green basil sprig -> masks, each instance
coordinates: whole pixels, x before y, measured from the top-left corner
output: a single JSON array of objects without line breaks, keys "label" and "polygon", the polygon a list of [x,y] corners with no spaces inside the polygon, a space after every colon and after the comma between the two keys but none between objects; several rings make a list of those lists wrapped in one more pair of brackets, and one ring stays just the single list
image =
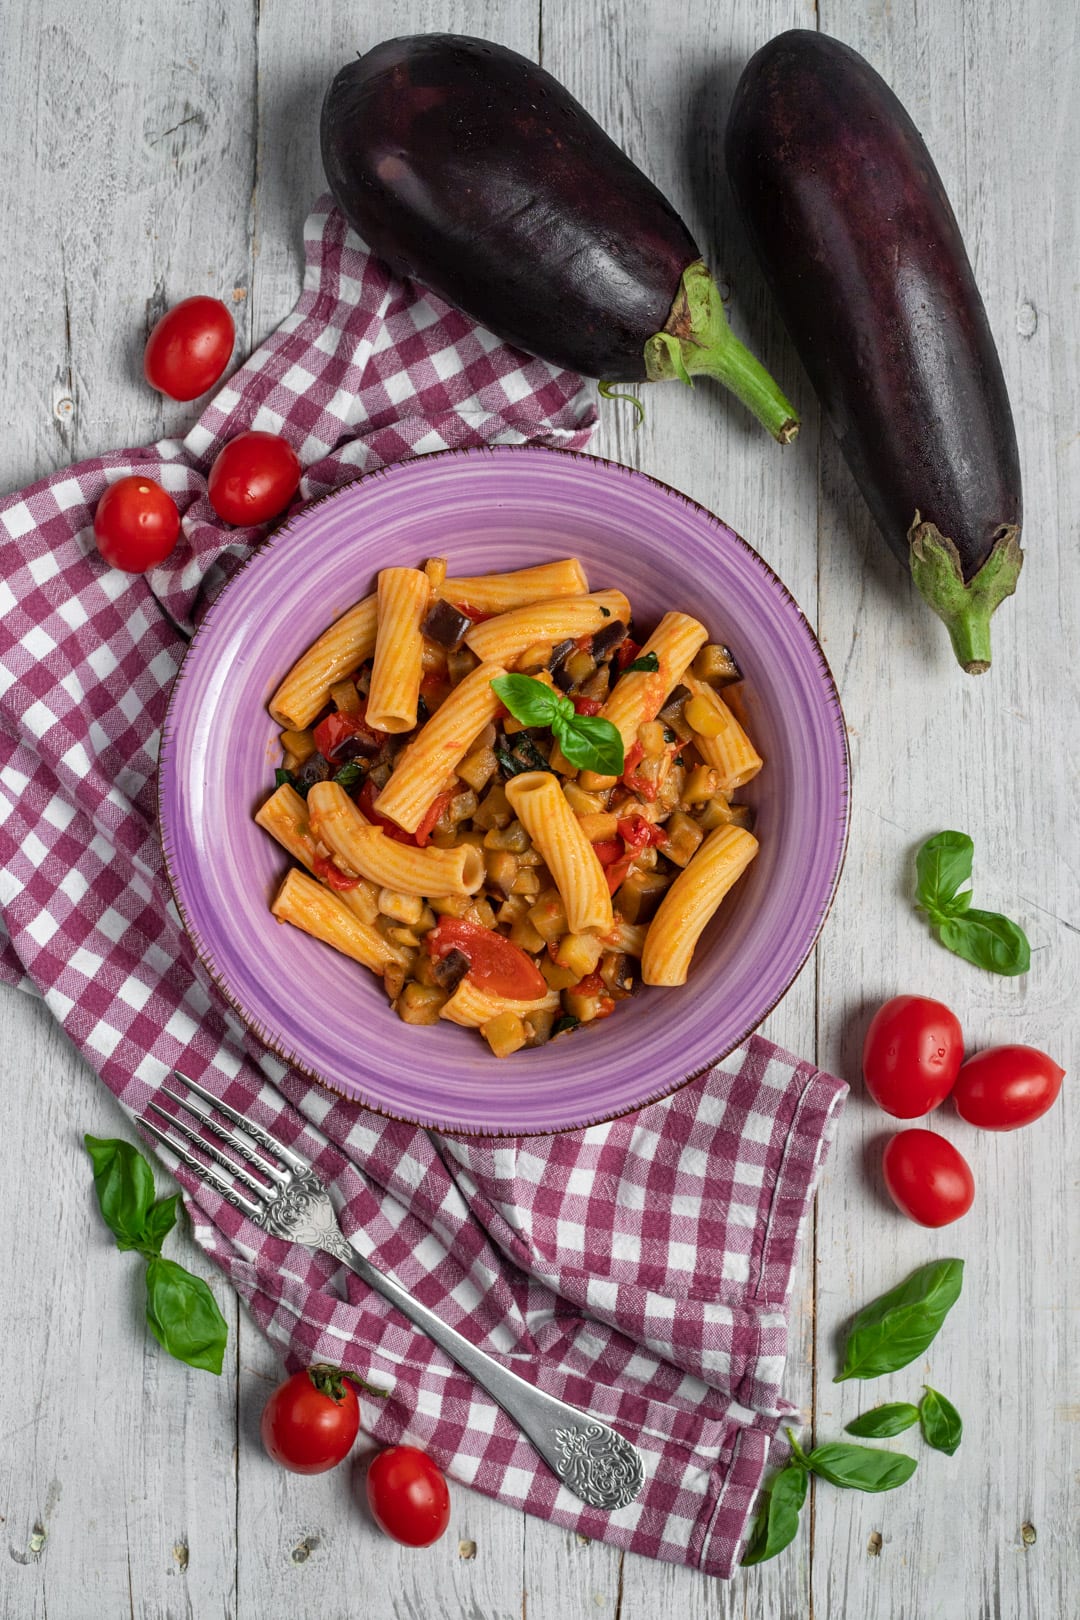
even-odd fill
[{"label": "green basil sprig", "polygon": [[898,1370],[918,1357],[931,1343],[962,1290],[963,1260],[947,1259],[929,1263],[917,1269],[906,1280],[864,1308],[854,1318],[846,1341],[843,1368],[833,1381],[838,1382],[851,1378],[867,1379]]},{"label": "green basil sprig", "polygon": [[641,655],[626,666],[621,674],[637,673],[657,673],[660,666],[658,656],[655,652],[648,652]]},{"label": "green basil sprig", "polygon": [[[840,1442],[830,1442],[814,1448],[809,1454],[797,1453],[807,1470],[838,1486],[873,1493],[889,1491],[905,1483],[917,1469],[917,1461],[908,1455]],[[793,1449],[798,1445],[792,1436]]]},{"label": "green basil sprig", "polygon": [[601,775],[621,776],[624,767],[624,751],[621,735],[611,722],[599,716],[578,715],[571,700],[554,691],[542,682],[528,676],[510,674],[492,679],[491,686],[510,713],[525,726],[549,728],[566,759],[577,768],[591,770]]},{"label": "green basil sprig", "polygon": [[1007,977],[1026,973],[1030,967],[1030,946],[1024,933],[1014,921],[1000,914],[971,907],[972,891],[960,887],[971,881],[974,845],[969,835],[947,829],[925,842],[916,855],[917,884],[916,903],[925,912],[939,941],[954,953],[980,967]]},{"label": "green basil sprig", "polygon": [[845,1426],[845,1431],[858,1437],[879,1439],[892,1437],[910,1428],[919,1421],[919,1408],[908,1402],[896,1402],[881,1405],[857,1417]]},{"label": "green basil sprig", "polygon": [[146,1259],[146,1316],[151,1332],[171,1355],[194,1367],[221,1374],[228,1327],[206,1282],[161,1255],[162,1245],[177,1219],[178,1194],[156,1200],[152,1170],[146,1159],[127,1142],[117,1139],[98,1139],[85,1134],[84,1143],[93,1163],[95,1189],[101,1213],[121,1251],[135,1250]]},{"label": "green basil sprig", "polygon": [[927,1444],[949,1456],[953,1455],[961,1443],[963,1427],[962,1420],[956,1408],[942,1395],[929,1386],[924,1386],[924,1394],[918,1409],[923,1437]]},{"label": "green basil sprig", "polygon": [[765,1495],[746,1550],[741,1562],[744,1567],[770,1560],[791,1543],[798,1530],[799,1514],[806,1497],[809,1476],[804,1466],[795,1460],[777,1474]]}]

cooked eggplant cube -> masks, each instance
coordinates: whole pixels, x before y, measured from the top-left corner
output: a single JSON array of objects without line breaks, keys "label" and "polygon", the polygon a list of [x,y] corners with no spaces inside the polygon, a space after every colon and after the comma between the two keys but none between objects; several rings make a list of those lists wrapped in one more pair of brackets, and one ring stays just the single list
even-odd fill
[{"label": "cooked eggplant cube", "polygon": [[743,674],[730,648],[723,644],[709,643],[700,649],[692,664],[692,671],[695,676],[716,689],[742,680]]},{"label": "cooked eggplant cube", "polygon": [[451,603],[440,597],[430,609],[422,624],[422,632],[425,637],[448,650],[457,650],[473,622]]},{"label": "cooked eggplant cube", "polygon": [[598,663],[612,652],[625,640],[629,632],[626,624],[616,619],[602,626],[592,637],[591,649],[594,660]]}]

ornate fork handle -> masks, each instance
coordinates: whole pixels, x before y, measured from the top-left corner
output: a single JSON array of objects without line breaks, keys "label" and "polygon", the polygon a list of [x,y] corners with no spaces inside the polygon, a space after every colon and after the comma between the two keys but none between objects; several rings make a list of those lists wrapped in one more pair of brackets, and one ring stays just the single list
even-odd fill
[{"label": "ornate fork handle", "polygon": [[644,1463],[638,1449],[606,1424],[538,1389],[487,1355],[377,1269],[338,1232],[321,1235],[319,1243],[431,1338],[507,1412],[555,1474],[575,1495],[592,1506],[610,1511],[626,1505],[636,1497],[644,1482]]}]

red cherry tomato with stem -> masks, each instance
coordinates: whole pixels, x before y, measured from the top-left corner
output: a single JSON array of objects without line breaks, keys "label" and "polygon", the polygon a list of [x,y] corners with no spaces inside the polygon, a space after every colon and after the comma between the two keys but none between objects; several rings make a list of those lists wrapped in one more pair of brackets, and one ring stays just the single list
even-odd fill
[{"label": "red cherry tomato with stem", "polygon": [[865,1036],[862,1063],[867,1089],[880,1108],[896,1118],[917,1118],[938,1107],[953,1088],[963,1057],[963,1039],[959,1021],[945,1005],[929,998],[904,995],[889,1000],[875,1014]]},{"label": "red cherry tomato with stem", "polygon": [[1030,1046],[1012,1045],[979,1052],[962,1065],[953,1093],[957,1113],[968,1123],[989,1130],[1008,1131],[1030,1124],[1049,1110],[1058,1097],[1065,1071],[1046,1054]]},{"label": "red cherry tomato with stem", "polygon": [[232,315],[224,303],[212,297],[197,295],[184,300],[165,313],[151,331],[144,354],[144,375],[151,386],[176,401],[189,401],[208,391],[223,374],[231,357],[235,339],[235,329]]},{"label": "red cherry tomato with stem", "polygon": [[280,435],[253,430],[241,434],[224,445],[212,465],[208,481],[208,495],[214,511],[227,523],[238,526],[260,524],[278,515],[294,496],[301,478],[301,465],[291,445]]},{"label": "red cherry tomato with stem", "polygon": [[926,1227],[940,1227],[951,1223],[967,1213],[974,1199],[974,1181],[970,1167],[955,1147],[939,1133],[916,1128],[904,1130],[891,1137],[884,1150],[883,1169],[886,1186],[897,1207],[912,1220]]},{"label": "red cherry tomato with stem", "polygon": [[429,1547],[444,1534],[449,1522],[450,1508],[449,1494],[445,1478],[434,1462],[423,1452],[411,1446],[399,1445],[380,1452],[373,1460],[368,1471],[366,1485],[368,1503],[377,1524],[392,1539],[404,1546]]},{"label": "red cherry tomato with stem", "polygon": [[359,1406],[356,1391],[340,1368],[319,1364],[296,1373],[276,1389],[265,1406],[261,1420],[261,1436],[269,1456],[291,1472],[310,1474],[325,1472],[339,1464],[350,1451],[359,1429]]},{"label": "red cherry tomato with stem", "polygon": [[180,513],[171,496],[152,478],[133,475],[121,478],[107,488],[96,506],[93,525],[96,544],[104,560],[114,567],[133,573],[142,573],[164,561],[174,548],[180,532]]}]

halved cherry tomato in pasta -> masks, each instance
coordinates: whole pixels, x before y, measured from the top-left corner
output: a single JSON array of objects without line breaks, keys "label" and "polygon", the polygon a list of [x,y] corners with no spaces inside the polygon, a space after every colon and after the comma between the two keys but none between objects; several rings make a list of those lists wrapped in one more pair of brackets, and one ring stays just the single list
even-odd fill
[{"label": "halved cherry tomato in pasta", "polygon": [[431,833],[446,809],[454,795],[452,790],[446,790],[436,796],[418,825],[415,835],[416,844],[420,847],[424,847],[428,844]]},{"label": "halved cherry tomato in pasta", "polygon": [[624,671],[630,663],[636,659],[641,649],[641,645],[628,635],[615,650],[614,658],[617,668],[620,673]]},{"label": "halved cherry tomato in pasta", "polygon": [[330,858],[316,855],[312,862],[313,871],[336,892],[345,892],[359,886],[359,878],[347,876]]},{"label": "halved cherry tomato in pasta", "polygon": [[333,760],[338,749],[350,738],[359,737],[372,746],[373,753],[380,748],[385,738],[366,724],[366,704],[358,713],[336,711],[331,713],[315,727],[313,735],[317,749],[328,760]]},{"label": "halved cherry tomato in pasta", "polygon": [[424,847],[428,844],[431,833],[453,796],[452,789],[436,795],[414,833],[410,833],[374,808],[379,791],[369,779],[364,784],[358,799],[359,808],[369,821],[383,829],[389,837],[400,843],[415,847]]},{"label": "halved cherry tomato in pasta", "polygon": [[588,697],[582,694],[573,694],[571,698],[576,714],[584,716],[595,716],[599,714],[603,705],[596,699]]},{"label": "halved cherry tomato in pasta", "polygon": [[623,843],[618,839],[597,841],[591,846],[602,866],[609,867],[623,859],[625,851]]},{"label": "halved cherry tomato in pasta", "polygon": [[464,919],[445,917],[426,935],[425,944],[433,960],[441,960],[453,950],[459,950],[469,961],[468,977],[477,988],[508,999],[535,1000],[546,995],[548,986],[536,965],[521,949],[499,934]]},{"label": "halved cherry tomato in pasta", "polygon": [[636,814],[619,820],[617,824],[618,831],[627,846],[637,852],[649,846],[659,846],[667,842],[668,835],[663,827],[649,821],[644,817]]}]

